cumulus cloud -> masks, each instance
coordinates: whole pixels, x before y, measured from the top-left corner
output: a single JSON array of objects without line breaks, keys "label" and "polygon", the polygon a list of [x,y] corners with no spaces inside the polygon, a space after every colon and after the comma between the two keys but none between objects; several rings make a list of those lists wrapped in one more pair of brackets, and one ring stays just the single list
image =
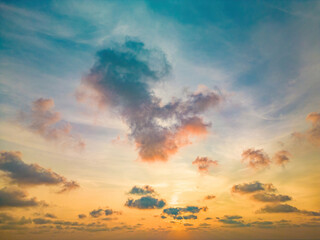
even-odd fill
[{"label": "cumulus cloud", "polygon": [[287,195],[275,194],[268,193],[262,192],[264,193],[259,193],[255,194],[252,196],[254,200],[262,202],[284,202],[292,200],[292,198],[291,197]]},{"label": "cumulus cloud", "polygon": [[83,219],[87,217],[85,214],[79,214],[78,217],[79,219]]},{"label": "cumulus cloud", "polygon": [[305,210],[301,210],[293,206],[286,204],[277,204],[273,205],[268,205],[264,207],[257,211],[257,213],[299,213],[310,216],[320,216],[320,212],[310,211]]},{"label": "cumulus cloud", "polygon": [[262,191],[272,192],[276,191],[276,188],[272,185],[274,184],[264,184],[257,181],[255,181],[255,182],[239,184],[232,187],[232,192],[237,193],[243,194],[247,194]]},{"label": "cumulus cloud", "polygon": [[297,132],[293,133],[293,136],[299,139],[306,139],[310,142],[316,146],[320,146],[320,113],[313,112],[309,114],[308,114],[306,118],[307,121],[311,123],[311,127],[310,129],[306,131],[301,133]]},{"label": "cumulus cloud", "polygon": [[27,193],[19,189],[2,188],[1,190],[0,188],[0,208],[17,207],[29,207],[42,206],[46,206],[45,202],[40,202],[35,199],[37,198],[27,198]]},{"label": "cumulus cloud", "polygon": [[101,209],[93,210],[89,213],[92,217],[97,218],[103,215],[103,212],[104,210],[100,208]]},{"label": "cumulus cloud", "polygon": [[130,129],[130,136],[134,141],[139,152],[140,158],[144,161],[164,161],[168,160],[169,156],[176,153],[181,147],[190,143],[189,137],[206,134],[211,124],[204,121],[200,114],[216,106],[221,100],[221,96],[215,92],[208,89],[203,89],[194,93],[188,94],[187,99],[174,99],[170,102],[163,104],[160,98],[156,97],[152,89],[155,83],[159,82],[170,73],[170,66],[165,55],[162,51],[154,49],[147,49],[143,42],[128,40],[122,45],[118,45],[98,52],[95,64],[87,75],[83,78],[82,83],[76,94],[78,101],[91,101],[97,106],[101,108],[110,108],[118,114],[126,123]]},{"label": "cumulus cloud", "polygon": [[165,214],[161,216],[169,216],[176,220],[193,220],[197,219],[197,214],[201,211],[207,211],[208,208],[206,207],[188,206],[183,208],[184,207],[167,208],[163,210],[163,214]]},{"label": "cumulus cloud", "polygon": [[166,204],[165,200],[163,199],[159,199],[149,196],[144,196],[140,198],[135,200],[133,199],[128,199],[124,206],[126,206],[130,208],[145,209],[159,209],[163,208]]},{"label": "cumulus cloud", "polygon": [[47,213],[46,212],[45,217],[54,219],[57,218],[56,215],[50,213]]},{"label": "cumulus cloud", "polygon": [[155,190],[150,186],[148,185],[146,185],[142,187],[135,186],[133,187],[132,188],[129,193],[129,194],[136,195],[142,195],[155,194]]},{"label": "cumulus cloud", "polygon": [[222,223],[226,226],[231,227],[249,227],[250,225],[251,224],[247,224],[242,220],[242,216],[237,216],[239,215],[230,216],[226,215],[223,217],[218,219],[218,221]]},{"label": "cumulus cloud", "polygon": [[256,150],[254,149],[248,149],[242,152],[242,161],[247,163],[249,167],[256,169],[257,169],[269,166],[269,165],[271,162],[268,155],[261,149]]},{"label": "cumulus cloud", "polygon": [[286,164],[290,161],[290,158],[291,154],[287,151],[284,150],[277,152],[272,159],[275,164],[284,166]]},{"label": "cumulus cloud", "polygon": [[14,183],[21,185],[61,185],[62,189],[58,192],[61,193],[66,192],[79,187],[79,185],[74,181],[69,181],[64,177],[56,173],[49,169],[46,169],[36,164],[28,164],[22,161],[22,154],[19,152],[14,152],[0,151],[0,170],[4,172],[9,179]]},{"label": "cumulus cloud", "polygon": [[54,141],[64,146],[69,147],[73,147],[77,149],[84,149],[85,143],[80,136],[71,133],[72,128],[71,124],[67,123],[61,119],[61,114],[53,110],[55,104],[54,103],[53,99],[39,98],[33,102],[31,107],[28,111],[24,111],[20,112],[19,120],[21,121],[22,125],[26,127],[32,131],[38,134],[47,140]]},{"label": "cumulus cloud", "polygon": [[203,199],[206,200],[211,200],[216,198],[216,196],[212,195],[208,195]]},{"label": "cumulus cloud", "polygon": [[207,157],[197,157],[192,163],[193,165],[197,165],[198,169],[199,172],[204,173],[208,173],[210,166],[217,166],[218,164],[218,162],[213,160],[211,160]]}]

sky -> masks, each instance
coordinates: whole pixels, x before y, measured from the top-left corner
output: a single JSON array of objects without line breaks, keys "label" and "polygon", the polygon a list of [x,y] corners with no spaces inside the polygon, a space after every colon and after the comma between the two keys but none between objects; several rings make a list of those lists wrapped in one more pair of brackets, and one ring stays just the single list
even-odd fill
[{"label": "sky", "polygon": [[188,0],[156,1],[37,1],[0,1],[0,240],[32,239],[91,240],[113,239],[228,240],[319,239],[320,233],[320,38],[320,1],[194,1]]}]

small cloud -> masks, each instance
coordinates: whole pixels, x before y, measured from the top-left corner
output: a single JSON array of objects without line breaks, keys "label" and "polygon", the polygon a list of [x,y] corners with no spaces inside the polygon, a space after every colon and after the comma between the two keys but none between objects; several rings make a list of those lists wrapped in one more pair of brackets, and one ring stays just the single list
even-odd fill
[{"label": "small cloud", "polygon": [[218,164],[218,162],[214,160],[211,160],[207,157],[197,157],[192,163],[193,165],[197,165],[198,167],[198,171],[202,173],[208,173],[210,167],[217,166]]},{"label": "small cloud", "polygon": [[129,194],[136,195],[142,195],[155,194],[155,190],[150,186],[148,185],[144,185],[146,186],[140,187],[135,186],[130,190]]},{"label": "small cloud", "polygon": [[85,214],[79,214],[78,217],[79,219],[83,219],[87,217]]},{"label": "small cloud", "polygon": [[254,200],[262,202],[284,202],[292,200],[292,198],[291,197],[287,195],[275,194],[268,193],[262,192],[264,193],[259,193],[255,194],[252,196]]},{"label": "small cloud", "polygon": [[271,162],[268,155],[261,149],[256,150],[254,149],[248,149],[242,152],[242,160],[243,162],[247,162],[249,167],[256,169],[263,168],[269,166]]},{"label": "small cloud", "polygon": [[21,185],[30,185],[28,186],[37,185],[62,185],[62,189],[58,192],[61,193],[66,192],[80,187],[75,181],[68,181],[65,177],[58,174],[54,172],[50,169],[46,169],[42,167],[37,164],[28,164],[22,161],[22,155],[20,152],[16,152],[0,151],[0,170],[4,172],[9,179],[14,183]]},{"label": "small cloud", "polygon": [[76,149],[84,149],[85,143],[79,136],[71,133],[72,128],[71,124],[62,121],[60,113],[53,110],[55,105],[53,99],[39,98],[33,102],[31,107],[28,111],[24,112],[20,112],[19,119],[23,126],[36,133],[43,137],[45,139],[50,141],[54,141],[60,144],[68,147],[72,147]]},{"label": "small cloud", "polygon": [[161,216],[169,216],[176,220],[194,220],[198,218],[196,214],[197,214],[201,211],[207,211],[208,208],[206,207],[189,206],[182,208],[183,207],[168,208],[164,209],[162,214],[166,214]]},{"label": "small cloud", "polygon": [[235,215],[231,216],[226,215],[223,217],[218,219],[218,221],[224,224],[225,226],[230,227],[247,227],[251,226],[250,224],[246,224],[242,219],[242,216]]},{"label": "small cloud", "polygon": [[130,208],[145,209],[159,209],[163,208],[166,204],[165,200],[161,199],[157,199],[153,197],[149,196],[144,196],[140,198],[135,200],[133,199],[128,199],[124,206],[126,206]]},{"label": "small cloud", "polygon": [[97,218],[103,215],[103,212],[104,210],[100,208],[101,209],[93,210],[89,213],[92,217]]},{"label": "small cloud", "polygon": [[257,181],[255,181],[255,182],[239,184],[232,187],[232,192],[237,193],[243,194],[247,194],[262,191],[271,192],[275,192],[276,190],[276,188],[272,185],[274,184],[264,184]]},{"label": "small cloud", "polygon": [[301,210],[293,206],[286,204],[277,204],[273,205],[268,205],[264,207],[257,211],[257,213],[299,213],[310,216],[320,216],[320,212],[309,211],[305,210]]},{"label": "small cloud", "polygon": [[46,213],[45,216],[47,218],[52,218],[53,219],[57,218],[54,214],[48,213]]},{"label": "small cloud", "polygon": [[309,114],[308,114],[306,118],[307,121],[311,123],[311,128],[308,130],[302,133],[297,132],[293,133],[293,136],[298,139],[305,139],[316,146],[320,146],[320,113],[313,112]]},{"label": "small cloud", "polygon": [[290,161],[290,158],[291,154],[287,151],[284,150],[277,152],[272,159],[275,164],[284,166],[286,164]]},{"label": "small cloud", "polygon": [[211,200],[216,198],[216,196],[212,195],[208,195],[206,196],[205,196],[204,200]]},{"label": "small cloud", "polygon": [[11,189],[6,187],[1,189],[0,190],[0,208],[19,207],[29,207],[42,206],[46,206],[47,205],[43,202],[39,202],[34,198],[27,198],[27,193],[21,190],[17,189]]}]

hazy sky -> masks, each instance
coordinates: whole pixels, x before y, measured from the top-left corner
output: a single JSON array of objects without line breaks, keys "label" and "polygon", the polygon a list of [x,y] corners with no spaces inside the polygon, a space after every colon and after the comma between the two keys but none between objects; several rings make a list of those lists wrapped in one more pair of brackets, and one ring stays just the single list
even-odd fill
[{"label": "hazy sky", "polygon": [[0,239],[80,239],[182,239],[256,239],[319,239],[320,232],[320,1],[193,1],[189,0],[157,1],[0,1]]}]

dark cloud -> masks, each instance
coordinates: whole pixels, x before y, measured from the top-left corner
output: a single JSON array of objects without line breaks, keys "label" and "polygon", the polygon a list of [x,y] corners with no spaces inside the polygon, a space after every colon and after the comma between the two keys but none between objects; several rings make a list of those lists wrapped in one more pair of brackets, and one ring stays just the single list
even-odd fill
[{"label": "dark cloud", "polygon": [[265,167],[269,166],[269,165],[271,162],[268,155],[261,149],[256,150],[254,149],[248,149],[242,152],[242,161],[247,163],[249,167],[256,169]]},{"label": "dark cloud", "polygon": [[30,207],[41,206],[45,206],[47,205],[43,202],[39,202],[34,198],[27,198],[27,194],[24,191],[17,189],[2,188],[1,190],[0,188],[0,208],[15,207]]},{"label": "dark cloud", "polygon": [[52,218],[53,219],[57,218],[54,214],[48,213],[46,213],[45,216],[47,218]]},{"label": "dark cloud", "polygon": [[237,193],[243,194],[247,194],[262,191],[271,192],[275,192],[276,190],[276,188],[272,185],[274,184],[264,184],[257,181],[255,181],[255,182],[239,184],[232,187],[232,192]]},{"label": "dark cloud", "polygon": [[166,204],[165,200],[161,199],[157,199],[153,197],[149,196],[144,196],[140,198],[135,200],[133,199],[128,199],[124,206],[126,206],[130,208],[145,209],[159,209],[163,208]]},{"label": "dark cloud", "polygon": [[257,211],[257,213],[299,213],[310,216],[320,216],[320,212],[309,211],[305,210],[301,210],[293,206],[286,204],[277,204],[273,205],[268,205],[264,207]]},{"label": "dark cloud", "polygon": [[299,139],[305,139],[307,140],[316,146],[320,146],[320,113],[313,112],[309,114],[308,114],[306,118],[307,121],[311,123],[311,127],[310,129],[306,131],[301,133],[297,132],[293,133],[293,136]]},{"label": "dark cloud", "polygon": [[56,173],[49,169],[46,169],[36,164],[28,164],[22,161],[22,154],[19,152],[12,152],[0,151],[0,170],[6,173],[6,176],[10,178],[12,182],[21,185],[62,185],[62,189],[58,192],[61,193],[66,192],[79,187],[79,185],[74,181],[69,181],[64,177]]},{"label": "dark cloud", "polygon": [[97,218],[103,215],[103,212],[104,210],[100,208],[101,209],[93,210],[89,213],[92,217]]},{"label": "dark cloud", "polygon": [[211,200],[216,198],[216,196],[212,195],[208,195],[203,199],[206,200]]},{"label": "dark cloud", "polygon": [[78,217],[79,219],[83,219],[87,217],[85,214],[79,214]]},{"label": "dark cloud", "polygon": [[135,186],[130,190],[129,194],[136,195],[143,195],[154,194],[155,192],[155,191],[151,186],[147,185],[146,185],[142,187],[139,187]]},{"label": "dark cloud", "polygon": [[84,149],[85,145],[84,141],[77,135],[71,133],[72,128],[71,124],[65,122],[61,120],[61,114],[53,110],[55,104],[54,103],[53,99],[48,99],[40,98],[33,102],[31,108],[27,111],[20,113],[19,119],[24,126],[48,140],[57,142],[62,145],[68,147],[73,147],[77,149]]},{"label": "dark cloud", "polygon": [[14,218],[10,215],[6,213],[0,213],[0,224],[6,223],[6,222],[14,220]]},{"label": "dark cloud", "polygon": [[198,167],[198,171],[204,173],[208,173],[210,165],[211,166],[217,166],[218,164],[218,162],[214,160],[211,160],[207,157],[197,157],[192,163],[193,165],[197,165]]},{"label": "dark cloud", "polygon": [[217,220],[225,225],[225,226],[230,227],[250,227],[251,225],[247,223],[244,223],[243,219],[242,221],[242,216],[237,216],[239,215],[230,216],[226,215],[222,218],[220,218]]},{"label": "dark cloud", "polygon": [[272,159],[274,163],[278,164],[276,165],[281,165],[283,166],[289,162],[290,160],[290,158],[291,154],[287,151],[283,150],[281,151],[280,151],[276,153],[275,154]]},{"label": "dark cloud", "polygon": [[263,192],[264,193],[257,193],[252,196],[254,200],[260,201],[263,202],[284,202],[292,200],[292,198],[291,197],[286,195],[276,194],[267,193]]},{"label": "dark cloud", "polygon": [[197,219],[197,216],[192,214],[191,215],[179,216],[174,216],[172,217],[176,220],[182,220],[183,219],[188,220],[193,219],[193,220]]},{"label": "dark cloud", "polygon": [[130,135],[133,139],[139,152],[140,158],[144,161],[164,161],[168,160],[169,156],[175,153],[183,146],[190,143],[189,136],[206,134],[211,124],[205,123],[200,114],[217,105],[221,100],[221,96],[215,92],[205,89],[188,95],[187,100],[175,99],[164,105],[160,99],[155,96],[152,90],[153,85],[168,75],[170,71],[170,66],[164,53],[159,50],[153,49],[147,49],[142,42],[128,40],[122,45],[115,45],[114,47],[103,50],[97,53],[96,61],[89,74],[83,78],[82,83],[77,92],[76,96],[79,101],[90,100],[97,106],[101,108],[109,107],[113,109],[116,113],[120,115],[130,128]]},{"label": "dark cloud", "polygon": [[164,215],[161,216],[169,216],[176,220],[194,220],[198,218],[196,214],[197,214],[201,211],[207,211],[207,207],[188,206],[183,208],[182,207],[168,208],[164,209],[163,212]]}]

